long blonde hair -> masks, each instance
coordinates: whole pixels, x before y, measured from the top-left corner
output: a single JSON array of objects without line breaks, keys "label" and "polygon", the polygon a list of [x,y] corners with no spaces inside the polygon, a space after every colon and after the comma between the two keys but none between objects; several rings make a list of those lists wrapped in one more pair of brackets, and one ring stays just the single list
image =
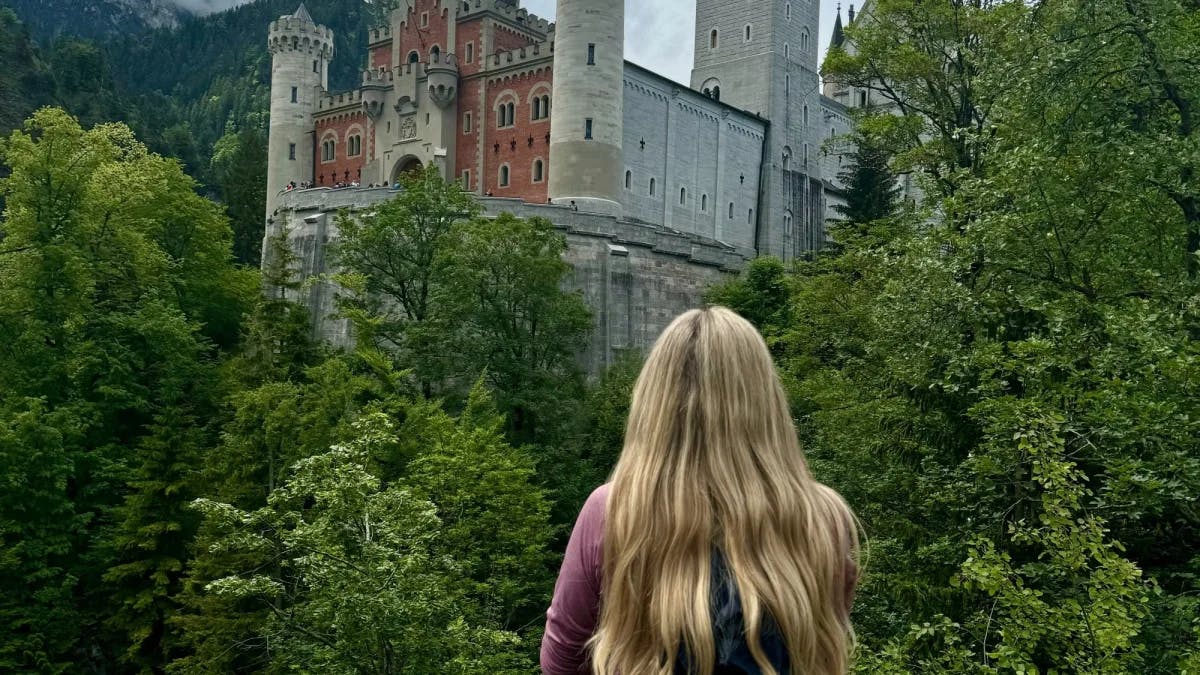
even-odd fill
[{"label": "long blonde hair", "polygon": [[853,513],[837,493],[813,480],[800,447],[785,396],[763,339],[751,324],[728,309],[717,307],[682,314],[664,331],[651,352],[635,385],[623,450],[613,473],[606,509],[601,606],[598,627],[592,641],[593,672],[599,675],[664,675],[672,672],[682,647],[700,675],[711,675],[716,658],[710,602],[714,549],[723,556],[742,605],[748,648],[765,675],[777,675],[761,645],[764,621],[771,621],[787,648],[791,672],[806,675],[844,674],[848,669],[853,640],[845,596],[852,559],[857,556],[858,531]]}]

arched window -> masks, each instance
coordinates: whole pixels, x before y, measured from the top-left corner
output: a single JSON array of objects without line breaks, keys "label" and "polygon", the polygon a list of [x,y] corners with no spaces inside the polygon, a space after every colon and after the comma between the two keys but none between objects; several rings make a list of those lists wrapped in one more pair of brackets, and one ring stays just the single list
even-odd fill
[{"label": "arched window", "polygon": [[782,163],[784,171],[789,171],[791,167],[792,150],[786,145],[783,151]]},{"label": "arched window", "polygon": [[507,164],[500,166],[499,175],[499,184],[501,187],[505,187],[509,186],[510,172],[509,166]]},{"label": "arched window", "polygon": [[550,96],[548,94],[541,96],[542,109],[543,117],[548,118],[550,114]]},{"label": "arched window", "polygon": [[805,142],[803,149],[803,157],[804,165],[806,168],[809,164],[809,144]]},{"label": "arched window", "polygon": [[752,28],[750,24],[746,24],[744,28],[744,42],[751,42],[751,28]]},{"label": "arched window", "polygon": [[515,102],[509,102],[506,107],[507,109],[507,116],[508,126],[511,126],[515,124]]},{"label": "arched window", "polygon": [[801,39],[800,43],[802,52],[807,53],[809,49],[809,33],[807,29],[804,29],[801,34]]},{"label": "arched window", "polygon": [[632,181],[632,172],[628,170],[625,173],[625,188],[630,190]]},{"label": "arched window", "polygon": [[710,35],[710,49],[714,50],[718,48],[719,34],[718,28],[712,28]]},{"label": "arched window", "polygon": [[788,43],[784,43],[784,53],[785,59],[791,58],[790,57],[790,47]]},{"label": "arched window", "polygon": [[734,216],[734,203],[730,201],[728,210],[729,214],[728,218],[732,219]]},{"label": "arched window", "polygon": [[809,109],[806,104],[803,108],[803,124],[806,128],[809,124]]},{"label": "arched window", "polygon": [[532,115],[533,121],[549,118],[549,95],[534,96],[531,101]]},{"label": "arched window", "polygon": [[748,210],[748,214],[747,223],[749,224],[753,224],[754,211],[752,208]]},{"label": "arched window", "polygon": [[532,119],[537,120],[541,118],[541,104],[540,99],[535,97],[532,101]]},{"label": "arched window", "polygon": [[473,42],[468,42],[465,49],[466,63],[473,63],[474,57],[474,46]]},{"label": "arched window", "polygon": [[791,17],[791,3],[787,1],[786,5],[786,9],[785,11],[786,15],[786,19],[790,21]]},{"label": "arched window", "polygon": [[681,186],[680,193],[680,204],[683,205],[686,203],[686,188]]},{"label": "arched window", "polygon": [[533,162],[532,181],[535,183],[540,183],[543,179],[544,165],[542,159],[538,159]]},{"label": "arched window", "polygon": [[497,124],[498,128],[506,128],[515,125],[515,103],[511,102],[500,103],[497,108]]},{"label": "arched window", "polygon": [[707,207],[707,195],[703,193],[701,201],[701,211],[706,213]]},{"label": "arched window", "polygon": [[413,51],[409,53],[407,60],[409,64],[415,64],[419,63],[420,59],[420,55],[417,51]]},{"label": "arched window", "polygon": [[441,51],[439,46],[435,45],[430,49],[430,63],[439,63]]},{"label": "arched window", "polygon": [[793,217],[790,211],[785,212],[784,219],[784,235],[789,238],[793,236],[792,228],[793,226]]},{"label": "arched window", "polygon": [[719,85],[713,87],[712,92],[712,96],[715,101],[720,101],[720,89]]},{"label": "arched window", "polygon": [[649,195],[654,197],[655,193],[656,183],[655,178],[651,177],[649,183]]}]

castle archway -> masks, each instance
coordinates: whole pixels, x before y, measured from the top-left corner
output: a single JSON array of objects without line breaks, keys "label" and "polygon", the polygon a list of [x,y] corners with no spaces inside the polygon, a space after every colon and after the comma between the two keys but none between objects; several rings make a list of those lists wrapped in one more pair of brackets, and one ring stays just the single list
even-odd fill
[{"label": "castle archway", "polygon": [[395,185],[398,181],[400,176],[407,174],[420,172],[424,167],[420,159],[412,155],[407,155],[399,160],[394,167],[391,176],[390,184]]}]

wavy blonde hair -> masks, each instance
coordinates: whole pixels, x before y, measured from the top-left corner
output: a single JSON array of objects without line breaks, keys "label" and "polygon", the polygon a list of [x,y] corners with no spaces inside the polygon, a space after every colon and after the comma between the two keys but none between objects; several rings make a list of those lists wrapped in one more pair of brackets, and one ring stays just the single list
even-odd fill
[{"label": "wavy blonde hair", "polygon": [[591,643],[593,672],[600,675],[665,675],[673,672],[681,648],[701,675],[711,675],[716,658],[710,602],[713,550],[723,555],[742,604],[747,644],[763,673],[777,675],[761,645],[764,622],[771,621],[785,643],[792,673],[808,675],[846,674],[854,641],[846,595],[858,549],[858,529],[852,512],[839,495],[811,478],[768,347],[752,324],[726,308],[715,307],[682,314],[664,331],[649,356],[635,386],[623,450],[613,473],[606,509],[601,606],[598,627]]}]

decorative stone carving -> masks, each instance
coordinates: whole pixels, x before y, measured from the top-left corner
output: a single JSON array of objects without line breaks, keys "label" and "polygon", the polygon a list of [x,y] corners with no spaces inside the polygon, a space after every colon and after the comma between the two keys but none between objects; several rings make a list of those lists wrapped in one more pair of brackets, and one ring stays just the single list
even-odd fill
[{"label": "decorative stone carving", "polygon": [[417,126],[415,118],[409,117],[401,121],[399,129],[399,136],[400,140],[407,140],[417,138]]}]

